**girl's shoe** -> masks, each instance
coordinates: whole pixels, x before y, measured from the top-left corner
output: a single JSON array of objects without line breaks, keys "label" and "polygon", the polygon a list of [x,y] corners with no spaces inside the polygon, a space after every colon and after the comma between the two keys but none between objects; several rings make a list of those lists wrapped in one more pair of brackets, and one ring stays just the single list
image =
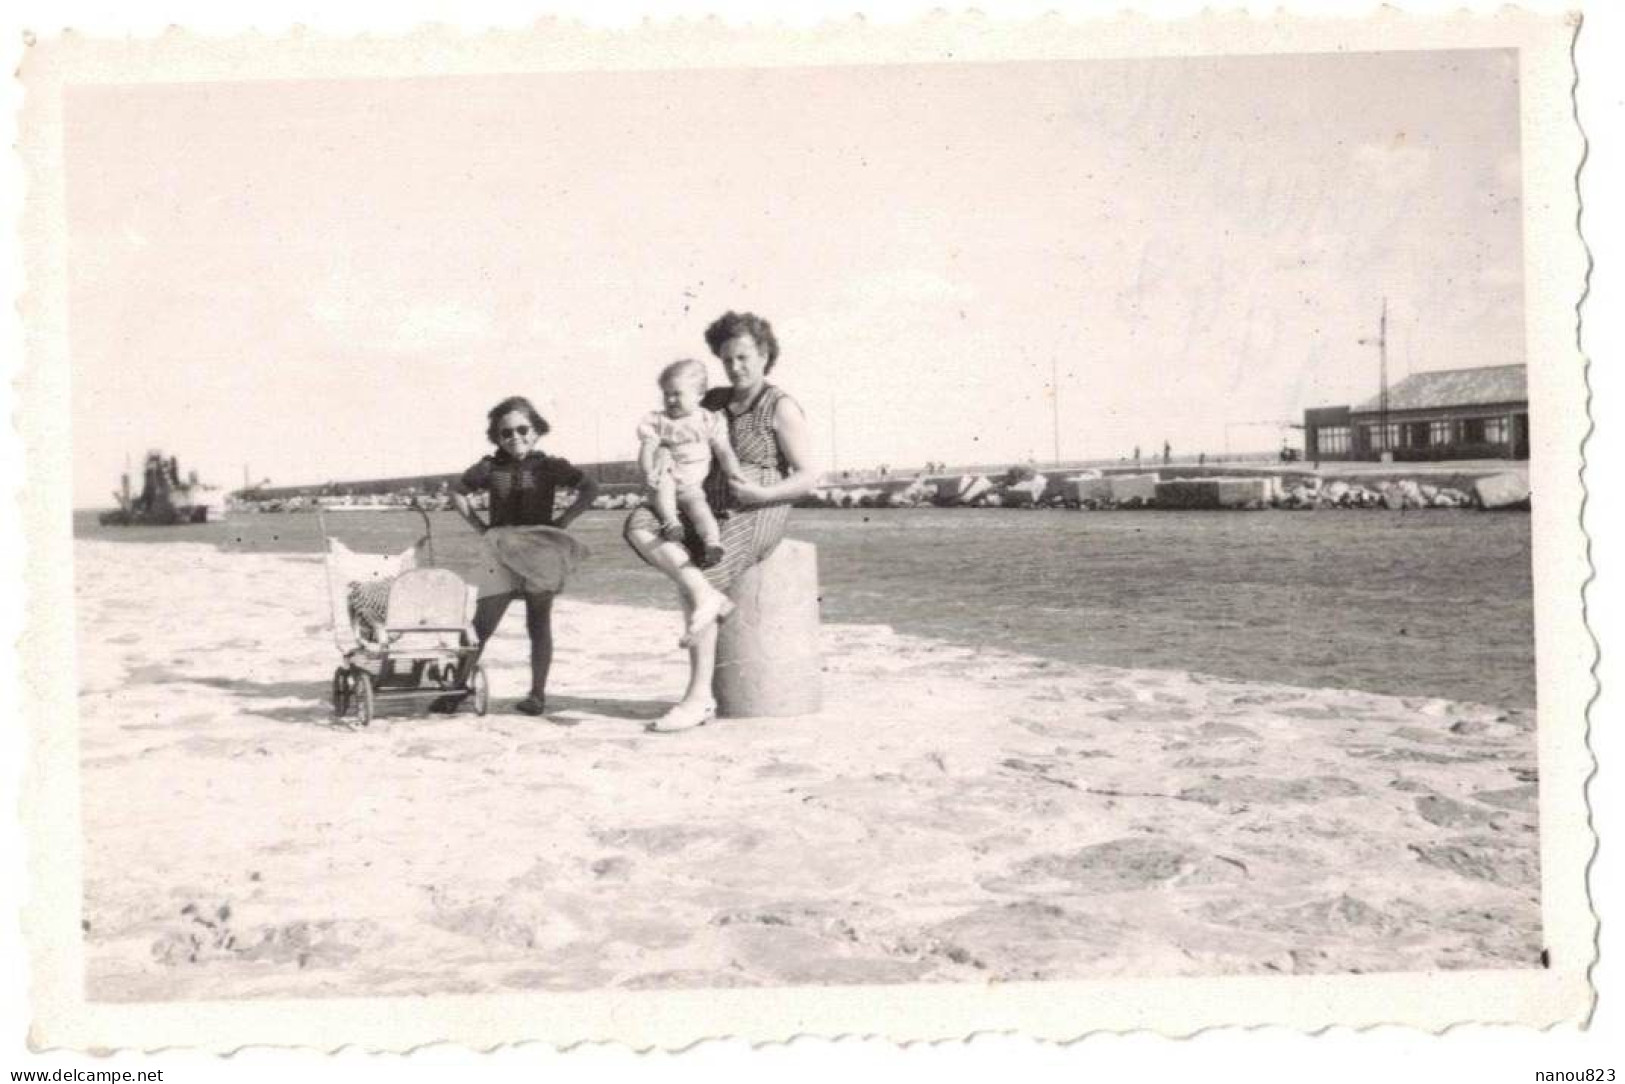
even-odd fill
[{"label": "girl's shoe", "polygon": [[660,718],[650,723],[646,728],[649,732],[662,733],[670,733],[684,731],[702,726],[716,718],[717,706],[714,701],[700,702],[680,702]]},{"label": "girl's shoe", "polygon": [[687,648],[698,634],[702,632],[709,626],[724,619],[732,613],[736,607],[732,600],[720,591],[713,591],[707,599],[696,607],[685,633],[678,643],[680,647]]},{"label": "girl's shoe", "polygon": [[700,567],[706,569],[715,567],[723,561],[726,555],[724,547],[718,542],[708,542],[704,544]]},{"label": "girl's shoe", "polygon": [[532,716],[544,716],[546,711],[545,702],[539,698],[532,695],[520,700],[516,705],[516,710],[524,714]]}]

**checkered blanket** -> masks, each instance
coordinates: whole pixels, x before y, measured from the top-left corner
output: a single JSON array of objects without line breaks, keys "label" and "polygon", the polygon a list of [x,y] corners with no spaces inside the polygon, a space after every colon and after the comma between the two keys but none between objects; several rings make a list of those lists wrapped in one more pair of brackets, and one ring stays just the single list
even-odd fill
[{"label": "checkered blanket", "polygon": [[351,620],[361,638],[381,643],[385,638],[385,628],[392,577],[350,583],[347,598]]}]

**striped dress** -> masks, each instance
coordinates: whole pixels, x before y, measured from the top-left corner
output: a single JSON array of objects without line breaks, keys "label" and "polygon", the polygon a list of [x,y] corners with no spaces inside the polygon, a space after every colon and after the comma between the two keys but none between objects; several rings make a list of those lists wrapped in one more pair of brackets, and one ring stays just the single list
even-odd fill
[{"label": "striped dress", "polygon": [[[784,501],[742,508],[735,503],[727,478],[715,462],[704,484],[708,500],[718,517],[725,557],[718,565],[704,571],[707,581],[726,593],[748,568],[767,557],[783,539],[792,502]],[[760,484],[775,484],[788,474],[788,465],[778,444],[774,422],[779,402],[788,398],[782,390],[765,382],[753,400],[737,415],[727,408],[732,389],[722,388],[708,392],[701,406],[723,412],[728,423],[730,440],[745,477]],[[646,505],[635,510],[627,519],[623,534],[636,530],[659,532],[659,519]],[[685,545],[697,566],[704,548],[697,533],[685,518]]]}]

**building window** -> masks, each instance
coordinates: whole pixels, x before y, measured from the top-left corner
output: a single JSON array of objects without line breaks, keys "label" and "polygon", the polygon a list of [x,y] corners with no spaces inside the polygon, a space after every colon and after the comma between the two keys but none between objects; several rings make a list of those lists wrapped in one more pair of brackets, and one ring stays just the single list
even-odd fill
[{"label": "building window", "polygon": [[1509,438],[1507,419],[1503,417],[1487,418],[1482,421],[1483,441],[1487,443],[1499,444],[1508,442]]},{"label": "building window", "polygon": [[1401,441],[1401,423],[1390,423],[1387,427],[1387,440],[1383,441],[1383,426],[1376,424],[1372,424],[1365,426],[1367,444],[1370,451],[1375,452],[1394,449],[1402,446]]},{"label": "building window", "polygon": [[1317,448],[1319,457],[1329,458],[1340,455],[1345,455],[1349,452],[1350,432],[1347,426],[1319,427],[1317,434]]},{"label": "building window", "polygon": [[1444,445],[1452,443],[1452,423],[1448,420],[1434,420],[1429,423],[1428,436],[1428,445],[1433,446]]}]

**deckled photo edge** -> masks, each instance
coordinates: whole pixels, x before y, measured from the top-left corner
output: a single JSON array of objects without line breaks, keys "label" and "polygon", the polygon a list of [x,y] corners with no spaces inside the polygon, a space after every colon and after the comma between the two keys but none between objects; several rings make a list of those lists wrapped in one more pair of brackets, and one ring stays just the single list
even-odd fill
[{"label": "deckled photo edge", "polygon": [[[1131,19],[1101,27],[1048,21],[971,34],[949,19],[900,28],[837,27],[817,35],[730,30],[719,43],[698,27],[659,28],[613,38],[558,28],[480,37],[426,30],[401,41],[193,40],[178,32],[130,45],[78,39],[39,43],[20,75],[28,86],[21,145],[27,172],[23,311],[28,354],[18,402],[30,481],[21,498],[27,543],[27,627],[20,649],[32,755],[23,786],[33,881],[26,910],[37,1011],[31,1042],[38,1047],[231,1049],[246,1044],[397,1049],[445,1039],[477,1046],[538,1038],[561,1045],[608,1038],[637,1046],[680,1046],[702,1037],[732,1035],[759,1041],[865,1032],[901,1040],[950,1038],[978,1031],[1016,1031],[1062,1041],[1093,1031],[1154,1030],[1176,1036],[1215,1026],[1278,1023],[1300,1028],[1401,1023],[1436,1031],[1465,1020],[1504,1020],[1540,1026],[1585,1015],[1593,997],[1586,976],[1595,951],[1596,920],[1585,891],[1584,871],[1594,847],[1582,786],[1592,767],[1584,730],[1592,648],[1579,601],[1588,571],[1580,522],[1584,386],[1573,321],[1584,268],[1573,179],[1582,150],[1571,107],[1571,21],[1514,14],[1494,17],[1273,25],[1238,18],[1149,26]],[[1010,60],[1338,49],[1516,47],[1522,54],[1525,263],[1532,409],[1542,421],[1531,469],[1541,495],[1534,514],[1541,765],[1542,904],[1552,967],[1538,972],[1057,983],[978,988],[917,986],[661,993],[118,1005],[83,1001],[72,591],[66,463],[46,449],[69,446],[66,281],[60,171],[61,93],[74,86],[129,82],[401,76],[492,71],[669,66],[672,39],[693,46],[680,65],[882,63],[909,60]],[[432,68],[424,69],[423,43],[436,42]]]}]

